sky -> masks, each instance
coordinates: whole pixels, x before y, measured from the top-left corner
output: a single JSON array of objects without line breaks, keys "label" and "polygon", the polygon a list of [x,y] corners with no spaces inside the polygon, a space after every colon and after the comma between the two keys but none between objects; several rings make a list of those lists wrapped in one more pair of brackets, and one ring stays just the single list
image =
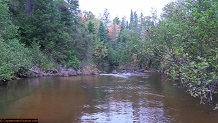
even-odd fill
[{"label": "sky", "polygon": [[120,19],[125,16],[128,20],[130,15],[131,10],[136,11],[139,16],[141,12],[145,16],[150,16],[151,14],[151,8],[155,8],[157,10],[157,14],[160,15],[160,14],[162,10],[161,10],[165,5],[174,0],[79,0],[80,8],[82,10],[90,11],[98,17],[100,13],[103,13],[106,7],[109,10],[110,16],[112,19],[116,17],[116,16],[120,18]]}]

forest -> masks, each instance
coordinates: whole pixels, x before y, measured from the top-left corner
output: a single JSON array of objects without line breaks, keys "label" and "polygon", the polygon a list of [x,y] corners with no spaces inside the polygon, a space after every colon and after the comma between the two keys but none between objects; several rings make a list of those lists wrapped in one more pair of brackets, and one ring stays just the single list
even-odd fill
[{"label": "forest", "polygon": [[[79,0],[0,0],[0,81],[4,81],[18,77],[25,77],[28,71],[31,67],[36,66],[44,70],[49,70],[59,67],[72,68],[76,70],[88,65],[105,66],[120,66],[124,67],[129,66],[140,68],[153,69],[161,71],[173,79],[178,86],[186,87],[189,94],[195,97],[199,97],[201,103],[210,102],[213,100],[213,96],[217,93],[218,77],[218,0],[177,0],[166,5],[163,9],[162,13],[159,18],[155,10],[150,11],[152,16],[147,16],[142,13],[138,13],[130,9],[130,18],[123,17],[121,19],[117,17],[110,19],[110,13],[106,8],[100,17],[96,17],[91,11],[83,11],[79,9]],[[133,61],[133,55],[137,56],[137,59]]]}]

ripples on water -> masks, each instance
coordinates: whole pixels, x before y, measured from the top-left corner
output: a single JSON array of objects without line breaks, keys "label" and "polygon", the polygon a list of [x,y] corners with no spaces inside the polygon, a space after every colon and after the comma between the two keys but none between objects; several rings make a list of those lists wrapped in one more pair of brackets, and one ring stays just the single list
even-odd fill
[{"label": "ripples on water", "polygon": [[205,122],[212,123],[216,123],[218,120],[218,112],[212,111],[210,106],[206,105],[200,105],[199,100],[191,97],[184,92],[184,90],[176,88],[170,81],[166,81],[160,74],[146,74],[124,73],[122,74],[103,74],[99,76],[87,76],[67,77],[45,78],[33,78],[14,81],[3,87],[0,87],[0,118],[38,118],[40,123],[75,123],[79,122],[86,123],[130,123],[134,122],[147,123],[205,123]]},{"label": "ripples on water", "polygon": [[111,76],[115,77],[128,78],[132,76],[140,76],[144,78],[146,78],[150,76],[143,73],[118,73],[116,74],[101,74],[99,75],[106,76]]},{"label": "ripples on water", "polygon": [[[163,96],[158,94],[150,93],[145,90],[149,88],[148,84],[147,86],[145,82],[145,81],[140,80],[136,80],[132,83],[133,78],[130,77],[140,77],[144,79],[149,77],[151,75],[143,74],[125,73],[123,74],[102,74],[102,76],[106,76],[119,77],[124,79],[117,81],[112,87],[108,87],[103,91],[109,94],[105,97],[108,99],[107,103],[103,105],[99,104],[96,108],[97,108],[102,111],[100,112],[94,113],[92,114],[88,113],[84,113],[82,117],[81,116],[81,121],[85,123],[93,121],[98,122],[111,122],[116,123],[121,122],[125,123],[132,122],[157,122],[161,121],[162,122],[166,122],[168,121],[167,117],[164,116],[164,112],[162,108],[163,105],[161,101],[153,100],[148,100],[153,96],[163,98]],[[132,85],[136,83],[135,82],[138,82],[144,84],[142,85]]]}]

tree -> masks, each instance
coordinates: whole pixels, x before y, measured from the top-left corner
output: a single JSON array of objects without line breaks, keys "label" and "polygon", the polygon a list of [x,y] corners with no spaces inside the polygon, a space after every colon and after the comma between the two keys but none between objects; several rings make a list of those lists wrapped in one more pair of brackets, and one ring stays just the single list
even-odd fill
[{"label": "tree", "polygon": [[93,55],[95,63],[99,64],[97,65],[104,64],[106,63],[105,59],[108,55],[108,50],[103,41],[96,40],[95,43],[94,47],[94,51]]},{"label": "tree", "polygon": [[108,32],[108,36],[111,42],[115,42],[116,41],[118,36],[120,32],[120,28],[119,25],[115,24],[117,23],[115,21],[110,27],[109,25]]},{"label": "tree", "polygon": [[138,32],[138,16],[135,10],[133,17],[135,18],[133,18],[132,29],[136,32]]},{"label": "tree", "polygon": [[91,20],[95,18],[95,15],[90,11],[83,11],[84,16],[87,20]]},{"label": "tree", "polygon": [[[81,25],[81,20],[78,15],[79,12],[78,7],[78,1],[76,0],[71,1],[71,0],[66,1],[62,0],[55,1],[43,0],[30,1],[22,0],[21,1],[13,0],[10,6],[12,13],[13,11],[14,22],[20,27],[19,30],[20,34],[21,42],[30,47],[35,43],[39,44],[41,50],[50,57],[54,59],[57,63],[64,64],[68,59],[67,55],[68,50],[72,50],[74,46],[79,44],[74,39],[80,38],[78,35],[78,31]],[[16,2],[18,4],[13,4]]]},{"label": "tree", "polygon": [[17,76],[21,77],[25,76],[25,74],[29,68],[31,64],[31,59],[30,50],[24,47],[24,45],[20,43],[17,37],[18,35],[18,27],[13,24],[11,20],[11,14],[8,7],[8,1],[4,0],[0,1],[0,12],[1,10],[0,17],[0,50],[1,48],[0,57],[0,81],[4,81],[9,79],[14,78]]},{"label": "tree", "polygon": [[9,3],[5,0],[4,0],[0,1],[0,3],[1,7],[0,5],[1,12],[0,17],[0,34],[1,38],[3,38],[6,43],[9,43],[10,39],[12,39],[16,38],[18,32],[17,31],[18,27],[13,24],[11,18],[11,12],[10,14],[9,9],[7,5]]},{"label": "tree", "polygon": [[206,101],[212,101],[212,96],[214,92],[216,87],[214,84],[217,83],[217,70],[214,61],[218,62],[215,54],[218,52],[217,47],[217,38],[216,34],[217,30],[217,18],[213,15],[216,15],[216,10],[218,3],[214,1],[207,0],[199,1],[190,1],[178,1],[172,2],[165,6],[164,11],[161,17],[162,19],[157,27],[151,30],[149,36],[152,41],[152,45],[155,47],[153,52],[157,52],[158,56],[160,62],[161,60],[162,68],[168,68],[166,73],[169,75],[181,85],[187,87],[190,94],[195,97],[200,97],[202,104]]},{"label": "tree", "polygon": [[107,31],[103,23],[104,22],[100,22],[100,23],[99,29],[98,36],[100,40],[100,41],[107,42],[108,40]]},{"label": "tree", "polygon": [[155,8],[152,8],[151,13],[151,19],[153,23],[152,26],[154,26],[152,27],[157,26],[157,22],[158,18],[157,11]]},{"label": "tree", "polygon": [[106,28],[107,30],[107,28],[111,22],[110,19],[110,14],[108,10],[109,9],[105,9],[103,15],[100,20],[101,20]]},{"label": "tree", "polygon": [[113,19],[113,23],[117,24],[118,26],[120,23],[120,21],[118,17],[116,17]]},{"label": "tree", "polygon": [[89,33],[94,33],[95,31],[94,25],[92,21],[89,21],[88,25],[88,29]]},{"label": "tree", "polygon": [[132,29],[133,28],[134,18],[133,12],[131,8],[130,18],[129,29]]},{"label": "tree", "polygon": [[124,17],[122,17],[122,20],[120,25],[121,29],[121,31],[125,29],[127,26],[126,18]]}]

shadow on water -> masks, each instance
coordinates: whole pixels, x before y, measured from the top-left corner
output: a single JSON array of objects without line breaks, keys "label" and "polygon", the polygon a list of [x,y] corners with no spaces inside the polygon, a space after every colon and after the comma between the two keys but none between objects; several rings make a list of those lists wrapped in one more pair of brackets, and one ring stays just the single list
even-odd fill
[{"label": "shadow on water", "polygon": [[184,93],[185,89],[179,89],[172,84],[166,77],[159,74],[138,74],[126,73],[124,74],[108,74],[97,76],[59,77],[32,78],[13,81],[4,86],[0,86],[0,118],[38,118],[40,123],[59,123],[80,122],[84,123],[91,122],[129,123],[135,122],[152,123],[163,122],[170,123],[168,122],[185,123],[196,123],[194,122],[203,123],[207,122],[210,123],[216,123],[218,120],[218,112],[213,110],[209,105],[199,105],[199,99],[191,97],[186,93]]}]

